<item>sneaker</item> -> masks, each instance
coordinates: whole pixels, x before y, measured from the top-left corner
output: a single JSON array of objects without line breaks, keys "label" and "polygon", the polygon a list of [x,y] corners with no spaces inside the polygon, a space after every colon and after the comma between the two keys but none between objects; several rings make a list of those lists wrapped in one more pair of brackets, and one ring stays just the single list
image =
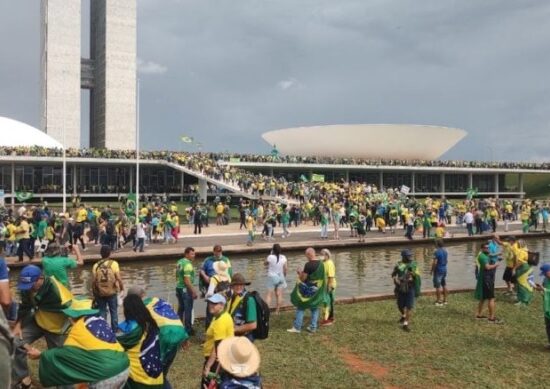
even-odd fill
[{"label": "sneaker", "polygon": [[293,327],[289,329],[287,329],[287,332],[292,333],[301,333],[301,331]]},{"label": "sneaker", "polygon": [[493,318],[495,319],[488,319],[488,323],[491,324],[504,324],[504,321],[501,320],[497,318]]},{"label": "sneaker", "polygon": [[433,304],[437,307],[443,307],[444,305],[444,303],[437,301]]},{"label": "sneaker", "polygon": [[311,328],[313,327],[308,326],[306,329],[307,332],[312,334],[316,332],[316,329]]},{"label": "sneaker", "polygon": [[443,305],[448,305],[448,301],[443,301]]},{"label": "sneaker", "polygon": [[410,332],[411,330],[408,324],[404,324],[402,327],[402,329],[406,332]]}]

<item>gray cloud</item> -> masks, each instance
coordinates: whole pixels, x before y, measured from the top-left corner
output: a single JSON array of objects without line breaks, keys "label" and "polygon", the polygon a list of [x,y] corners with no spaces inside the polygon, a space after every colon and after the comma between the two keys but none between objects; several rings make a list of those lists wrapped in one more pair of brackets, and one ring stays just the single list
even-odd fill
[{"label": "gray cloud", "polygon": [[[226,150],[269,153],[269,147],[259,136],[265,131],[293,126],[342,123],[413,123],[445,125],[467,129],[469,136],[447,154],[446,158],[479,159],[539,159],[547,155],[550,114],[550,83],[546,74],[550,64],[550,3],[544,1],[464,0],[389,1],[339,0],[242,0],[237,2],[228,0],[138,0],[138,53],[155,75],[141,74],[141,125],[144,148],[177,148],[179,136],[185,134],[203,142],[205,150]],[[0,45],[3,59],[0,64],[0,113],[38,125],[39,7],[33,0],[0,3]],[[429,143],[437,139],[420,140]]]}]

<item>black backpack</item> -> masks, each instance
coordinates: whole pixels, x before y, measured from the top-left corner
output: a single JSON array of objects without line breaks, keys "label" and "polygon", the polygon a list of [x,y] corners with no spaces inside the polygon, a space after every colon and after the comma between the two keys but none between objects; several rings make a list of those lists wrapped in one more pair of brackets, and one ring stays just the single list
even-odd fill
[{"label": "black backpack", "polygon": [[254,299],[256,305],[257,319],[257,325],[256,329],[252,332],[255,339],[267,339],[269,334],[269,327],[270,311],[269,307],[265,301],[260,296],[257,291],[251,291],[253,292],[248,292],[246,297],[243,302],[243,311],[247,313],[247,305],[249,300],[248,295]]}]

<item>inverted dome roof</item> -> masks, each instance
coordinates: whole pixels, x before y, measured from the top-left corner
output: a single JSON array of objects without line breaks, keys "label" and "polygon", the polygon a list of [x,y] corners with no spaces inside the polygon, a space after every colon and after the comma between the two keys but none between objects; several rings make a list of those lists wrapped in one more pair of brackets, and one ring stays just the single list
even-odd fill
[{"label": "inverted dome roof", "polygon": [[44,132],[25,123],[5,117],[0,117],[0,146],[9,147],[28,146],[39,146],[47,148],[63,148],[62,144]]},{"label": "inverted dome roof", "polygon": [[467,135],[466,131],[460,129],[436,126],[424,125],[389,124],[359,124],[355,125],[335,125],[292,128],[272,131],[262,134],[263,139],[275,146],[284,155],[338,157],[373,159],[432,160],[437,159]]}]

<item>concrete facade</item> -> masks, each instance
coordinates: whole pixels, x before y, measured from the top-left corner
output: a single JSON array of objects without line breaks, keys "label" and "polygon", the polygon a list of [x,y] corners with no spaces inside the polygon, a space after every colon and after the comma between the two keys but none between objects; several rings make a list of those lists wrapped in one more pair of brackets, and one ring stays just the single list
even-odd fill
[{"label": "concrete facade", "polygon": [[[137,9],[136,0],[119,0],[115,1],[99,0],[90,1],[90,58],[81,58],[81,0],[42,0],[42,129],[47,133],[68,147],[81,147],[81,88],[90,89],[90,147],[117,149],[135,148],[136,110],[136,29]],[[63,128],[65,128],[65,142],[63,138]]]},{"label": "concrete facade", "polygon": [[91,53],[93,65],[94,86],[91,93],[91,109],[90,146],[94,147],[114,149],[131,149],[135,147],[136,105],[136,0],[119,0],[115,1],[95,0],[91,3]]},{"label": "concrete facade", "polygon": [[63,133],[65,129],[65,144],[69,147],[80,147],[81,139],[81,94],[80,90],[81,78],[80,70],[81,46],[81,7],[80,0],[48,0],[41,2],[41,100],[42,109],[41,129],[63,144],[64,140]]}]

